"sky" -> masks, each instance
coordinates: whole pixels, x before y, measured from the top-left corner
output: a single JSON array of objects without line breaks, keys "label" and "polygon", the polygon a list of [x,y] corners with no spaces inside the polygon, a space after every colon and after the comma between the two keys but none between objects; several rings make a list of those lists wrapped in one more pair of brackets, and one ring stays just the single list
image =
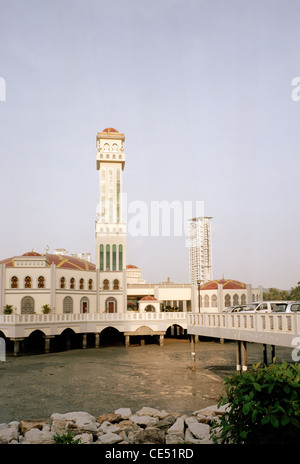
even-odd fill
[{"label": "sky", "polygon": [[[96,133],[110,126],[125,134],[126,165],[123,175],[123,187],[129,206],[138,201],[150,207],[154,201],[189,203],[203,202],[205,216],[211,216],[213,277],[235,279],[257,286],[291,289],[300,279],[299,215],[300,77],[300,4],[297,0],[111,0],[0,0],[0,260],[33,250],[44,254],[46,249],[66,248],[69,253],[90,252],[95,262],[95,223],[99,191],[96,163]],[[189,260],[186,234],[177,237],[171,231],[169,236],[127,236],[127,263],[139,266],[146,281],[155,283],[168,279],[182,283],[189,283]]]}]

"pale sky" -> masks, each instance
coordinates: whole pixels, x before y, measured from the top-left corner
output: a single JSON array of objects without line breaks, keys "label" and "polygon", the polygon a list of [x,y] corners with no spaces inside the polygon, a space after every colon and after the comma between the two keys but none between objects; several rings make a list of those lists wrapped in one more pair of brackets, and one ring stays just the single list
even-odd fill
[{"label": "pale sky", "polygon": [[[300,2],[296,0],[50,0],[0,0],[0,75],[6,83],[5,101],[0,101],[0,219],[0,259],[34,250],[43,254],[48,244],[51,249],[64,247],[71,253],[90,251],[95,261],[95,222],[98,197],[98,173],[96,169],[96,133],[111,126],[125,134],[126,163],[123,180],[129,202],[173,201],[204,202],[204,214],[212,217],[213,278],[234,278],[253,285],[291,289],[300,279],[300,259],[299,240],[300,102],[292,98],[292,80],[300,74]],[[147,282],[158,282],[167,278],[182,283],[189,282],[186,237],[129,237],[127,243],[127,262],[139,266]]]}]

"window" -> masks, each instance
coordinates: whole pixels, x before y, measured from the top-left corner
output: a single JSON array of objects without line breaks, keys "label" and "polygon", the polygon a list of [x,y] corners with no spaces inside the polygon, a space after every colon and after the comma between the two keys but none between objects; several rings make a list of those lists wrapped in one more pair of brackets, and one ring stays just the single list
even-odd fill
[{"label": "window", "polygon": [[65,279],[63,276],[60,280],[60,288],[63,289],[65,288]]},{"label": "window", "polygon": [[244,305],[246,304],[246,296],[247,295],[243,294],[241,296],[241,304]]},{"label": "window", "polygon": [[83,313],[88,313],[89,311],[89,301],[87,297],[83,297],[80,302],[80,312]]},{"label": "window", "polygon": [[106,300],[106,312],[109,313],[116,313],[117,311],[117,302],[115,298],[111,297]]},{"label": "window", "polygon": [[233,299],[233,304],[234,306],[239,305],[239,296],[236,294],[234,294]]},{"label": "window", "polygon": [[21,314],[30,314],[34,313],[34,300],[32,297],[28,296],[26,297],[24,297],[21,302]]},{"label": "window", "polygon": [[91,279],[89,279],[89,290],[93,290],[93,280]]},{"label": "window", "polygon": [[109,290],[109,283],[108,279],[105,279],[103,282],[103,289],[105,290]]},{"label": "window", "polygon": [[70,296],[66,296],[63,301],[63,312],[64,314],[68,314],[73,313],[73,300]]},{"label": "window", "polygon": [[122,270],[123,268],[123,246],[121,245],[119,245],[119,270]]},{"label": "window", "polygon": [[25,288],[31,288],[31,277],[27,276],[26,276],[24,280],[25,284]]},{"label": "window", "polygon": [[45,278],[42,276],[41,275],[38,279],[38,288],[45,288]]},{"label": "window", "polygon": [[116,278],[113,282],[113,290],[119,290],[119,280],[117,279]]},{"label": "window", "polygon": [[82,277],[80,280],[80,288],[81,290],[84,289],[84,280]]},{"label": "window", "polygon": [[216,295],[212,295],[212,299],[211,306],[213,307],[217,307],[217,297]]},{"label": "window", "polygon": [[225,307],[229,307],[231,304],[231,298],[229,294],[226,294],[225,297]]},{"label": "window", "polygon": [[70,289],[74,289],[75,287],[75,280],[76,279],[72,278],[70,280]]},{"label": "window", "polygon": [[100,246],[100,270],[102,270],[103,272],[104,268],[104,247],[102,243]]},{"label": "window", "polygon": [[112,261],[113,261],[112,265],[113,271],[116,271],[116,245],[113,245],[112,248]]},{"label": "window", "polygon": [[204,297],[204,307],[207,307],[205,308],[209,307],[209,297],[210,296],[206,295]]},{"label": "window", "polygon": [[11,279],[11,288],[18,288],[18,278],[15,276],[14,275]]},{"label": "window", "polygon": [[106,245],[106,270],[110,270],[110,245]]}]

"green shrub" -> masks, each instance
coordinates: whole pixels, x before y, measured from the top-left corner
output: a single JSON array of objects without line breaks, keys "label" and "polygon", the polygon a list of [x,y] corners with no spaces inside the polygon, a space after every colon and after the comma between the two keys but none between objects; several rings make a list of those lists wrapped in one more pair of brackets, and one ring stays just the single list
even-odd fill
[{"label": "green shrub", "polygon": [[279,364],[273,363],[268,366],[257,364],[247,371],[224,379],[226,395],[222,396],[219,401],[219,406],[228,404],[226,411],[220,418],[220,422],[213,425],[211,437],[215,443],[256,444],[294,444],[298,442],[300,437],[300,364],[290,364],[283,362]]},{"label": "green shrub", "polygon": [[53,441],[54,439],[55,444],[79,444],[81,440],[79,439],[74,440],[74,436],[69,430],[67,433],[60,435],[57,432],[53,437]]}]

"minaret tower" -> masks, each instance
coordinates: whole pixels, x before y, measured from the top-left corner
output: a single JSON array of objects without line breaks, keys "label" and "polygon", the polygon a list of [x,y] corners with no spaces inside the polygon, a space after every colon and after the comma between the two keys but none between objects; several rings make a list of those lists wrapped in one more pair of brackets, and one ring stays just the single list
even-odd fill
[{"label": "minaret tower", "polygon": [[127,310],[126,258],[126,224],[122,220],[122,205],[121,201],[122,185],[122,173],[124,169],[125,161],[124,145],[125,135],[112,128],[107,128],[97,134],[97,170],[99,170],[99,202],[96,223],[96,266],[99,277],[99,298],[98,307],[100,312],[123,312]]}]

